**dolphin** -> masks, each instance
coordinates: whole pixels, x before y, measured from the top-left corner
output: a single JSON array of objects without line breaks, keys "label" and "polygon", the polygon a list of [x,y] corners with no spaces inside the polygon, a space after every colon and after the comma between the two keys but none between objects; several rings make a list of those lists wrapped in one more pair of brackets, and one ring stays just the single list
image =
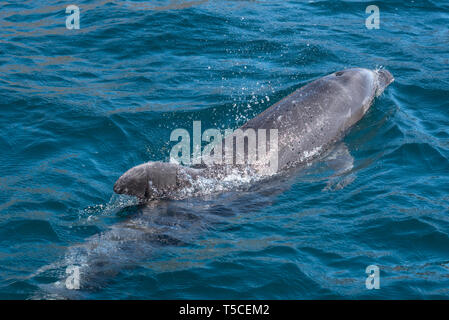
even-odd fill
[{"label": "dolphin", "polygon": [[[348,131],[355,124],[364,116],[377,96],[381,95],[386,88],[395,80],[392,74],[385,69],[373,70],[362,68],[353,68],[332,73],[316,80],[298,89],[243,125],[240,129],[244,131],[251,129],[277,129],[278,139],[276,149],[277,169],[275,173],[284,172],[290,168],[297,167],[327,153]],[[115,193],[134,196],[142,200],[148,200],[164,198],[178,199],[186,196],[198,194],[198,185],[208,184],[214,186],[216,190],[223,190],[223,182],[229,180],[230,176],[247,174],[248,170],[232,163],[220,165],[183,166],[175,163],[161,162],[148,162],[129,169],[115,183],[113,189]],[[273,174],[273,172],[259,174],[252,166],[247,164],[246,168],[252,173],[252,178],[264,178]],[[249,147],[245,144],[244,152],[248,153]]]},{"label": "dolphin", "polygon": [[[124,269],[134,267],[146,259],[179,247],[186,248],[209,226],[225,222],[235,213],[225,205],[230,202],[236,205],[260,205],[257,200],[265,197],[250,197],[247,201],[235,200],[256,193],[273,195],[282,191],[295,181],[291,178],[302,171],[302,166],[310,164],[314,159],[325,158],[327,165],[333,169],[346,171],[352,168],[353,160],[344,144],[338,143],[348,130],[363,117],[373,102],[395,78],[386,70],[372,70],[356,68],[337,72],[318,79],[299,89],[275,104],[242,126],[241,130],[266,128],[278,130],[278,172],[265,174],[240,165],[217,165],[183,166],[175,163],[149,162],[130,169],[118,179],[114,186],[115,193],[134,196],[147,203],[119,209],[121,214],[131,212],[130,216],[101,233],[91,236],[83,243],[72,246],[68,249],[64,260],[41,268],[29,278],[41,275],[61,279],[54,283],[39,285],[43,288],[34,298],[61,298],[78,299],[107,285],[109,280]],[[199,194],[196,190],[225,190],[226,183],[230,182],[230,189],[235,190],[236,185],[232,179],[236,175],[239,183],[247,181],[250,192],[235,192],[223,193],[221,198],[212,201],[202,200],[189,196]],[[329,177],[329,182],[335,179],[334,189],[344,187],[348,182],[337,177]],[[254,184],[253,175],[272,178],[268,184]],[[185,201],[168,201],[164,198],[186,197]],[[343,179],[352,179],[349,174]]]}]

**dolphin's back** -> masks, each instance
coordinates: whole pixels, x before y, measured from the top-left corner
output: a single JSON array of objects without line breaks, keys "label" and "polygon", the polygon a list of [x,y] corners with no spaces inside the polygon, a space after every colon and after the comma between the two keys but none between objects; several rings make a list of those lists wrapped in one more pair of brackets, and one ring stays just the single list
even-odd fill
[{"label": "dolphin's back", "polygon": [[300,88],[243,125],[241,129],[253,128],[278,129],[279,144],[278,149],[278,163],[280,169],[309,160],[314,156],[320,154],[342,137],[347,129],[361,118],[374,97],[375,89],[374,77],[371,75],[372,71],[365,69],[350,69],[343,72],[334,73],[314,81]]},{"label": "dolphin's back", "polygon": [[[355,68],[336,72],[316,80],[292,93],[251,120],[222,141],[223,154],[227,159],[229,154],[237,159],[236,154],[241,155],[241,151],[228,152],[230,148],[226,147],[228,138],[235,142],[229,144],[235,149],[243,144],[243,159],[254,155],[254,150],[250,148],[249,135],[247,139],[242,138],[241,133],[251,128],[258,134],[259,129],[265,129],[267,145],[265,149],[271,151],[266,154],[257,150],[258,163],[256,165],[228,166],[228,160],[214,165],[207,165],[200,168],[190,168],[179,165],[149,162],[129,170],[118,179],[113,188],[116,193],[132,195],[146,199],[156,197],[172,197],[188,187],[194,190],[198,186],[201,191],[205,184],[211,190],[227,190],[228,180],[236,175],[234,169],[241,170],[237,174],[256,171],[259,176],[269,176],[273,174],[271,154],[276,155],[275,160],[274,173],[308,162],[323,154],[337,141],[342,138],[348,129],[363,117],[373,101],[395,78],[386,70],[371,70],[360,68]],[[271,133],[273,129],[277,130],[277,143],[275,152],[271,150]],[[269,159],[270,170],[260,170],[260,152],[263,160]],[[164,171],[159,167],[168,167]],[[219,183],[225,183],[225,188]]]}]

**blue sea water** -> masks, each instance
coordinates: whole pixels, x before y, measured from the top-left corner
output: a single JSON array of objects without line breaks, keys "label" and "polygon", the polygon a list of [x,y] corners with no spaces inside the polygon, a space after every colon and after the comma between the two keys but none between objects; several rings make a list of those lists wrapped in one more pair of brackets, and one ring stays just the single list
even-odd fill
[{"label": "blue sea water", "polygon": [[[85,299],[246,299],[364,299],[449,298],[449,2],[432,0],[394,1],[189,1],[77,0],[73,3],[80,8],[80,29],[66,29],[66,0],[21,1],[9,0],[0,2],[0,299],[80,298]],[[244,190],[178,201],[161,201],[145,207],[130,198],[112,194],[114,181],[130,167],[151,160],[169,160],[171,130],[178,128],[192,129],[192,120],[202,121],[203,127],[236,128],[274,103],[313,79],[348,67],[387,68],[395,77],[395,81],[344,139],[354,159],[353,181],[340,188],[325,188],[330,180],[314,165],[311,169]],[[63,290],[69,268],[87,264],[94,274],[80,290]],[[380,29],[367,29],[365,8],[372,3],[380,7]],[[380,270],[380,289],[367,290],[365,268],[376,264]],[[160,236],[134,239],[135,234]],[[128,233],[143,227],[144,233]]]}]

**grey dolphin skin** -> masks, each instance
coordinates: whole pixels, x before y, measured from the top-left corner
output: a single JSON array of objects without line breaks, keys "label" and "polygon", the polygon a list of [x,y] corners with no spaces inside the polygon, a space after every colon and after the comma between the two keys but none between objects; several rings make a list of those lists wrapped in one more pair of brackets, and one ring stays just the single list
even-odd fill
[{"label": "grey dolphin skin", "polygon": [[[385,69],[375,70],[360,68],[354,68],[333,73],[318,79],[300,88],[243,125],[240,129],[278,129],[278,135],[278,172],[303,164],[323,154],[345,135],[349,128],[359,121],[364,115],[372,104],[375,97],[379,96],[394,79],[391,73]],[[222,167],[214,165],[197,168],[162,162],[150,162],[131,168],[116,181],[113,192],[135,196],[142,199],[169,198],[184,188],[191,188],[198,179],[215,177],[217,181],[224,178]]]}]

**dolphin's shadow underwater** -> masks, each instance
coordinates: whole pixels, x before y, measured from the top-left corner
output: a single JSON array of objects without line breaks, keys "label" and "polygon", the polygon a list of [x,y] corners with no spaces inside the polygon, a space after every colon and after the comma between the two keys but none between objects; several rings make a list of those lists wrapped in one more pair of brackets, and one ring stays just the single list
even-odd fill
[{"label": "dolphin's shadow underwater", "polygon": [[[123,269],[135,267],[141,263],[157,256],[158,252],[166,252],[169,248],[194,247],[196,239],[210,228],[215,228],[235,215],[233,205],[241,207],[236,212],[254,211],[268,205],[280,194],[289,188],[300,177],[305,183],[309,179],[327,181],[324,190],[341,189],[354,179],[354,160],[345,144],[340,142],[349,129],[362,118],[374,101],[394,79],[387,70],[348,69],[323,77],[299,89],[245,124],[242,128],[279,128],[279,172],[257,179],[235,180],[218,191],[212,187],[205,192],[192,194],[193,197],[176,197],[184,186],[201,182],[204,177],[213,185],[222,183],[223,175],[219,168],[192,169],[178,165],[150,162],[128,170],[115,184],[113,191],[137,197],[143,201],[140,205],[120,209],[116,214],[127,217],[104,232],[90,237],[82,244],[70,247],[63,262],[39,270],[37,274],[54,269],[61,280],[53,284],[41,286],[53,298],[82,298],[84,293],[101,288]],[[249,196],[253,201],[242,201]],[[241,206],[250,206],[246,211]]]}]

